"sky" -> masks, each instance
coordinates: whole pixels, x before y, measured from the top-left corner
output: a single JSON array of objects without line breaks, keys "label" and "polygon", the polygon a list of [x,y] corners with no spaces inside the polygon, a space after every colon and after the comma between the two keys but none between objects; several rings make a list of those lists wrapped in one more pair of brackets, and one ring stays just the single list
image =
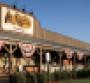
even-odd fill
[{"label": "sky", "polygon": [[23,8],[27,11],[25,12],[29,12],[33,11],[35,17],[39,20],[42,27],[48,30],[50,30],[54,32],[60,33],[67,36],[72,37],[76,39],[77,39],[90,43],[90,36],[89,38],[90,32],[90,0],[0,0],[0,2],[2,2],[8,4],[12,6],[12,5],[16,4],[18,9],[23,9]]}]

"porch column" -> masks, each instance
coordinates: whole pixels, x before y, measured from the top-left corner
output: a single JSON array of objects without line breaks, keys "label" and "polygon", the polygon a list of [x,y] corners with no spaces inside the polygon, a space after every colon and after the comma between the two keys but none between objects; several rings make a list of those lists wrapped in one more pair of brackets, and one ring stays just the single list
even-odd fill
[{"label": "porch column", "polygon": [[73,65],[74,65],[73,69],[77,68],[76,67],[76,61],[77,53],[75,51],[73,54]]},{"label": "porch column", "polygon": [[10,70],[9,68],[10,71],[9,72],[11,75],[12,67],[12,52],[13,54],[12,44],[10,44],[10,48],[9,55],[10,53],[9,58],[9,62],[10,62],[9,66]]},{"label": "porch column", "polygon": [[[8,44],[10,47],[11,48],[6,48],[8,47],[4,45],[5,50],[9,53],[9,69],[8,69],[10,74],[11,74],[12,66],[12,56],[14,52],[15,50],[16,52],[17,46],[16,44],[14,49],[13,47],[14,43],[13,45],[12,42],[8,42],[10,43]],[[6,42],[6,44],[7,44],[7,43]]]},{"label": "porch column", "polygon": [[60,70],[62,70],[62,52],[60,52],[62,51],[58,52],[59,56],[59,60],[60,66]]},{"label": "porch column", "polygon": [[87,66],[86,57],[86,55],[84,55],[84,65]]},{"label": "porch column", "polygon": [[40,73],[42,70],[42,57],[43,51],[42,53],[42,48],[40,48]]}]

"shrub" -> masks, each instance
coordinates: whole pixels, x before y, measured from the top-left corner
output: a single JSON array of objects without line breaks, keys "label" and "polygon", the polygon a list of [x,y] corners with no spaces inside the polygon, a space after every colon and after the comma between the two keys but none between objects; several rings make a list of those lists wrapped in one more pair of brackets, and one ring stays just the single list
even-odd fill
[{"label": "shrub", "polygon": [[25,74],[18,72],[16,73],[15,74],[16,79],[15,77],[16,80],[16,83],[26,83],[26,79]]},{"label": "shrub", "polygon": [[26,83],[35,83],[36,81],[36,77],[35,73],[26,73]]},{"label": "shrub", "polygon": [[72,76],[71,72],[65,71],[56,71],[52,74],[51,78],[52,76],[53,80],[58,81],[63,80],[70,79]]},{"label": "shrub", "polygon": [[90,79],[90,69],[87,70],[88,76]]},{"label": "shrub", "polygon": [[76,79],[81,78],[89,78],[90,76],[90,69],[85,69],[81,70],[75,71],[76,70],[72,71],[67,72],[69,71],[56,71],[53,73],[49,73],[50,78],[49,76],[48,78],[48,73],[47,72],[43,72],[39,73],[41,72],[35,73],[28,73],[28,72],[25,74],[18,72],[15,74],[16,78],[16,83],[47,83],[48,80],[52,82],[58,82],[62,80],[72,79],[72,78]]},{"label": "shrub", "polygon": [[40,72],[42,73],[36,73],[37,81],[37,83],[47,83],[48,79],[48,73],[44,72]]},{"label": "shrub", "polygon": [[86,78],[90,77],[90,69],[82,69],[84,70],[80,70],[76,71],[76,77],[79,78]]}]

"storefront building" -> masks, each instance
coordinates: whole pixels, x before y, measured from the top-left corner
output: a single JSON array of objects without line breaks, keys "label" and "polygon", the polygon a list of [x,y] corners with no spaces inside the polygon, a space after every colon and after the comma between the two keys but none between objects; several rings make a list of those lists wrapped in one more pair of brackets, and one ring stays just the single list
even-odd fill
[{"label": "storefront building", "polygon": [[87,66],[88,67],[90,67],[90,44],[86,43],[82,41],[65,36],[64,35],[53,32],[43,29],[40,25],[40,23],[36,17],[31,14],[33,13],[26,13],[25,11],[16,9],[16,7],[15,6],[11,7],[4,4],[0,4],[0,73],[13,73],[17,71],[19,71],[21,72],[25,70],[26,71],[33,72],[46,71],[48,70],[47,65],[49,62],[49,68],[51,72],[53,72],[59,70],[68,70],[70,71],[76,68],[77,69],[81,69]]}]

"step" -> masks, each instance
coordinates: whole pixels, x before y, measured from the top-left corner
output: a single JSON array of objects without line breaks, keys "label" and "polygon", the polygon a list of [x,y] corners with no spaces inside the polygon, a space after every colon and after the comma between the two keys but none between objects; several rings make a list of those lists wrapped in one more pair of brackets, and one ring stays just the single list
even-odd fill
[{"label": "step", "polygon": [[10,77],[8,76],[0,76],[0,83],[10,83]]}]

